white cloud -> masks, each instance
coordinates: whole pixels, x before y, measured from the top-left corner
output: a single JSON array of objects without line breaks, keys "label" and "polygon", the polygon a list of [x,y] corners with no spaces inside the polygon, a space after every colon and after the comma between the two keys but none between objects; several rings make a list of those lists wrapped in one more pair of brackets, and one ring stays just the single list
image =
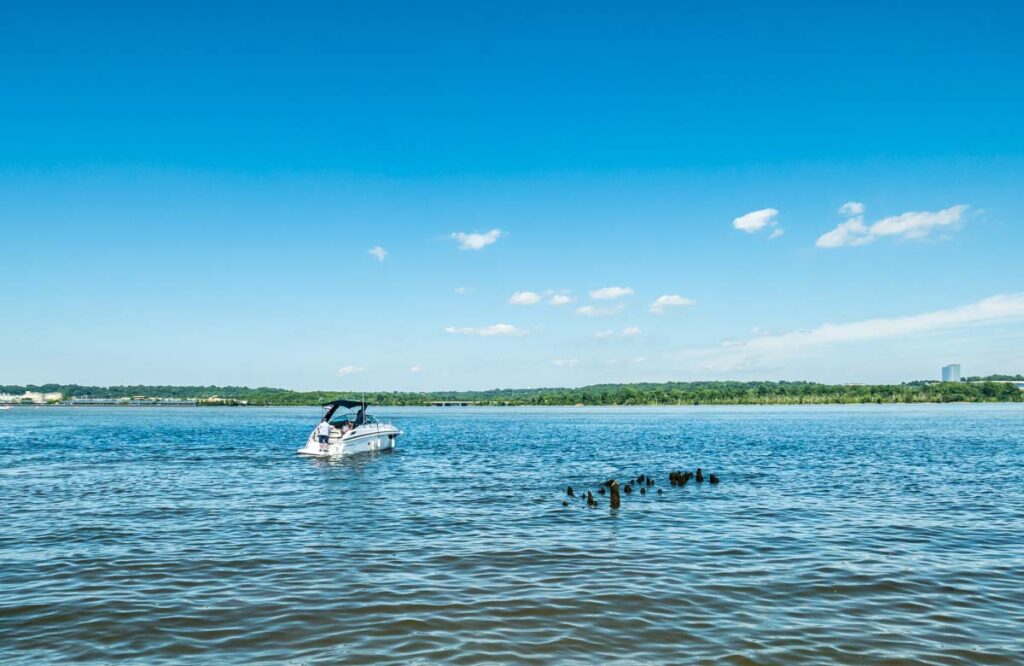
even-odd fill
[{"label": "white cloud", "polygon": [[841,206],[838,210],[839,215],[847,216],[862,215],[865,210],[864,204],[860,202],[848,201]]},{"label": "white cloud", "polygon": [[647,358],[647,357],[643,356],[639,356],[632,359],[633,364],[634,363],[642,363],[646,362]]},{"label": "white cloud", "polygon": [[413,364],[408,370],[412,373],[419,373],[423,372],[423,368],[421,365],[417,364]]},{"label": "white cloud", "polygon": [[773,208],[767,208],[753,211],[736,218],[732,221],[733,227],[744,232],[751,234],[755,233],[767,227],[777,227],[777,222],[778,210]]},{"label": "white cloud", "polygon": [[768,237],[769,240],[775,239],[783,236],[785,232],[782,228],[776,227],[771,233]]},{"label": "white cloud", "polygon": [[542,298],[540,294],[532,291],[520,291],[515,293],[508,299],[508,303],[518,305],[533,305],[539,302]]},{"label": "white cloud", "polygon": [[619,304],[602,306],[594,305],[585,305],[576,309],[576,314],[587,316],[612,316],[620,313],[624,310],[624,305],[620,303]]},{"label": "white cloud", "polygon": [[969,206],[961,204],[935,212],[908,212],[900,215],[887,217],[874,223],[870,229],[871,234],[879,236],[901,236],[908,239],[916,239],[926,237],[934,227],[953,225],[958,223]]},{"label": "white cloud", "polygon": [[663,314],[668,308],[695,305],[696,301],[692,299],[681,296],[677,294],[661,295],[649,306],[649,311],[654,314]]},{"label": "white cloud", "polygon": [[575,367],[579,363],[579,359],[575,358],[567,357],[557,358],[552,361],[552,364],[558,367],[563,367],[570,368]]},{"label": "white cloud", "polygon": [[563,294],[553,294],[548,302],[552,305],[559,306],[566,305],[572,303],[574,299],[571,296]]},{"label": "white cloud", "polygon": [[607,329],[595,332],[593,336],[597,339],[606,339],[614,337],[628,338],[638,336],[642,334],[641,328],[635,326],[629,326],[617,332],[613,329]]},{"label": "white cloud", "polygon": [[982,325],[1024,319],[1024,293],[996,295],[968,305],[916,315],[891,318],[880,318],[841,324],[823,324],[813,329],[777,334],[762,335],[743,341],[732,341],[715,348],[691,351],[686,354],[706,357],[705,369],[732,370],[756,365],[767,358],[791,355],[812,348],[845,343],[920,335],[936,331],[956,329],[974,325]]},{"label": "white cloud", "polygon": [[496,228],[484,233],[470,233],[458,232],[452,233],[450,237],[458,241],[460,249],[467,250],[480,250],[487,246],[496,242],[504,233],[500,229]]},{"label": "white cloud", "polygon": [[444,329],[446,333],[466,335],[475,335],[487,337],[496,336],[512,336],[519,337],[527,335],[527,332],[512,325],[508,324],[495,324],[481,327],[448,327]]},{"label": "white cloud", "polygon": [[364,372],[365,368],[364,367],[348,365],[341,367],[337,370],[338,377],[344,377],[348,375]]},{"label": "white cloud", "polygon": [[822,248],[831,248],[862,245],[873,242],[879,238],[889,236],[912,240],[927,237],[936,227],[955,226],[961,222],[970,206],[961,204],[937,211],[913,211],[881,219],[868,226],[864,224],[863,215],[864,205],[856,202],[848,202],[839,209],[840,213],[851,217],[817,239],[816,246]]},{"label": "white cloud", "polygon": [[634,290],[627,287],[616,287],[607,287],[594,290],[588,293],[593,300],[612,300],[635,294]]},{"label": "white cloud", "polygon": [[815,246],[822,248],[832,248],[846,246],[854,246],[866,244],[874,240],[870,235],[868,227],[864,225],[862,217],[858,216],[841,223],[834,229],[824,234],[817,239]]},{"label": "white cloud", "polygon": [[464,295],[470,292],[470,289],[466,287],[458,287],[454,289],[454,293],[461,295]]},{"label": "white cloud", "polygon": [[372,256],[378,260],[379,262],[383,262],[389,254],[386,249],[380,246],[374,246],[367,252]]}]

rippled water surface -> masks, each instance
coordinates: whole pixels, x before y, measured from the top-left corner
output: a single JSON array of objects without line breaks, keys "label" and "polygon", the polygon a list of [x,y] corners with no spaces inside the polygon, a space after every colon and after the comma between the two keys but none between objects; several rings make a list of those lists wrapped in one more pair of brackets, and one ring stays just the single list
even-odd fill
[{"label": "rippled water surface", "polygon": [[[1024,663],[1024,406],[1018,405],[627,409],[377,409],[406,432],[396,452],[325,463],[294,455],[320,414],[317,409],[16,408],[0,415],[0,662],[191,663],[678,663],[718,660],[734,663]],[[644,473],[658,479],[652,492],[625,496],[621,510],[611,511],[605,496],[596,510],[575,499],[564,509],[565,486],[595,491],[602,480]],[[669,487],[667,471],[700,466],[721,476],[722,483]]]}]

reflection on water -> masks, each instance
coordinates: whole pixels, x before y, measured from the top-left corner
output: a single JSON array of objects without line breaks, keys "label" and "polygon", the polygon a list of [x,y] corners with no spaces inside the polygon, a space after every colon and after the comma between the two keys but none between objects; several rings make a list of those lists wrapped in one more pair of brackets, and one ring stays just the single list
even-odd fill
[{"label": "reflection on water", "polygon": [[[1024,650],[1024,409],[1019,405],[628,409],[378,409],[406,432],[396,450],[323,461],[294,455],[318,417],[317,409],[11,409],[0,418],[0,662],[191,663],[572,662],[675,663],[720,660],[737,663],[1020,663]],[[601,480],[652,474],[665,494],[626,495],[618,512],[596,490]],[[700,466],[723,481],[670,488],[668,470]],[[562,508],[568,483],[582,496],[593,490],[601,505],[591,510],[581,498]]]}]

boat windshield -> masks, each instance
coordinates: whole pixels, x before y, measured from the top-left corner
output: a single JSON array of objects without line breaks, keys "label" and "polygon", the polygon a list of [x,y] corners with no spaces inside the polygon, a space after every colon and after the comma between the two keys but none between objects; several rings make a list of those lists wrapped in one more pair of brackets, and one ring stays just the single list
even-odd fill
[{"label": "boat windshield", "polygon": [[330,425],[337,428],[342,426],[343,424],[347,423],[351,425],[355,420],[355,413],[347,413],[340,415],[335,415],[330,422]]},{"label": "boat windshield", "polygon": [[[353,412],[350,412],[342,415],[337,416],[330,421],[330,425],[336,428],[340,428],[345,424],[353,425],[356,420],[357,414]],[[364,415],[364,423],[376,423],[376,421],[371,415]]]}]

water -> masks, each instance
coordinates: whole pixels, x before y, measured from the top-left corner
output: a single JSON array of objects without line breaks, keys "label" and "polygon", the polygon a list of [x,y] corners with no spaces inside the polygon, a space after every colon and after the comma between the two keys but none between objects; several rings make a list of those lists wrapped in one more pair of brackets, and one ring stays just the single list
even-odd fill
[{"label": "water", "polygon": [[[18,408],[0,414],[0,662],[163,663],[679,663],[721,660],[727,663],[1021,663],[1024,659],[1024,405],[895,406],[635,409],[378,409],[406,431],[397,451],[328,464],[293,455],[318,417],[316,409]],[[665,494],[626,495],[621,510],[562,504],[566,484],[584,492],[610,476],[625,477],[654,474]],[[699,465],[722,476],[722,483],[668,487],[667,471]]]}]

